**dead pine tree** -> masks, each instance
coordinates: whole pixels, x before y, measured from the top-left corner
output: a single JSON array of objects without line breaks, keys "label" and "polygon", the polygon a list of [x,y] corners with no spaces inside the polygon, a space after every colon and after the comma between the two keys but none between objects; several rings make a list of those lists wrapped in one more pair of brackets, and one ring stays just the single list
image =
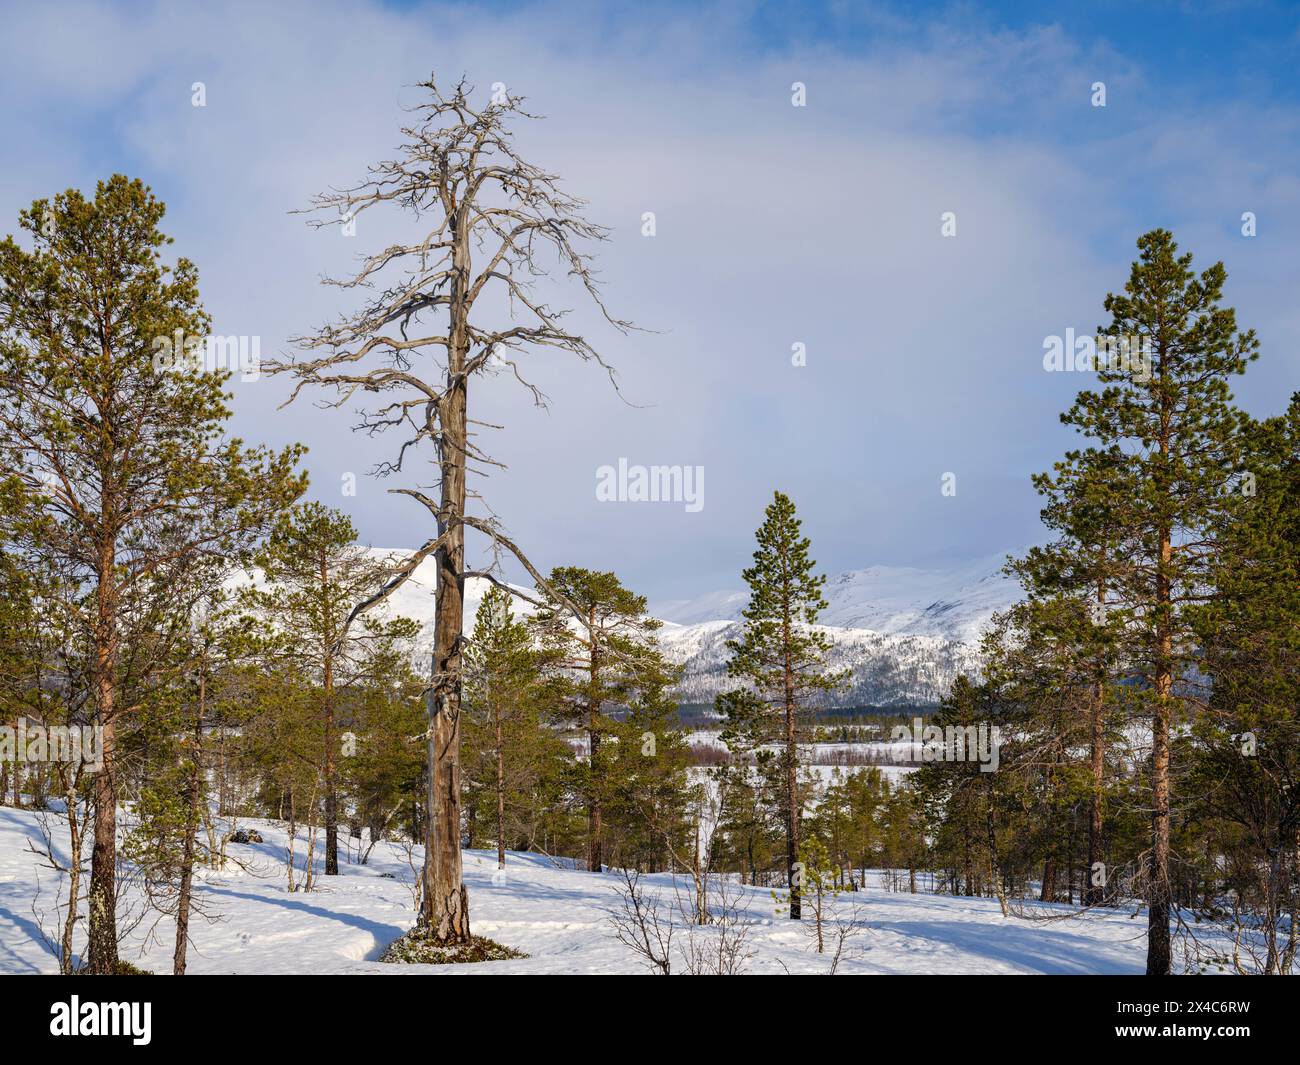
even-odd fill
[{"label": "dead pine tree", "polygon": [[[584,202],[559,190],[559,178],[520,157],[509,129],[515,120],[537,118],[523,109],[523,98],[501,90],[479,103],[464,80],[444,94],[432,77],[419,85],[427,97],[413,108],[397,157],[372,166],[364,182],[317,196],[308,212],[315,226],[359,226],[366,211],[393,206],[407,213],[414,223],[412,238],[364,257],[354,276],[325,282],[362,295],[360,309],[293,342],[302,355],[270,366],[270,372],[290,375],[295,383],[288,404],[310,385],[334,393],[326,406],[343,407],[368,394],[381,397],[361,411],[359,428],[370,434],[395,430],[402,438],[394,458],[373,471],[381,477],[399,474],[420,445],[431,446],[437,486],[428,493],[412,488],[393,488],[427,508],[437,532],[395,570],[382,589],[355,607],[353,618],[387,598],[430,554],[436,558],[437,586],[435,633],[428,698],[426,866],[421,922],[427,935],[440,943],[466,942],[470,934],[460,852],[459,716],[461,699],[464,582],[467,576],[483,576],[501,585],[498,562],[512,556],[543,590],[550,586],[486,508],[487,518],[469,514],[466,500],[483,501],[466,479],[500,466],[474,444],[470,412],[470,382],[483,375],[511,374],[543,408],[547,397],[526,377],[521,357],[541,349],[559,349],[596,364],[614,382],[613,370],[584,337],[565,328],[565,311],[553,309],[535,293],[535,284],[557,266],[580,287],[604,319],[621,333],[633,327],[607,313],[585,244],[607,239],[608,231],[583,218]],[[465,569],[466,529],[487,538],[493,563],[482,573]],[[494,326],[490,306],[500,296],[511,311],[506,325]]]}]

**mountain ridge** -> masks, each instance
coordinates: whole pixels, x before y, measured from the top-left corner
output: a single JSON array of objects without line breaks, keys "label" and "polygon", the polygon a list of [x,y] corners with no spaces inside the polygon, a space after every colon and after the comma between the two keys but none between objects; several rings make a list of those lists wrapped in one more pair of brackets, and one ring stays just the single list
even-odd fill
[{"label": "mountain ridge", "polygon": [[[850,670],[849,687],[826,700],[829,706],[931,704],[943,697],[958,674],[979,672],[979,641],[995,612],[1006,609],[1021,596],[1017,581],[1001,573],[1002,556],[977,560],[948,570],[874,565],[833,576],[826,581],[827,606],[818,628],[831,639],[830,668]],[[685,670],[676,695],[684,702],[708,702],[731,684],[726,675],[726,641],[737,636],[748,593],[723,589],[688,600],[671,600],[652,605],[649,613],[665,622],[658,636],[666,655]],[[433,559],[426,559],[384,605],[391,614],[411,617],[421,625],[420,652],[431,647],[435,603],[436,571]],[[490,583],[481,577],[466,582],[465,623],[467,630]],[[410,551],[369,548],[375,557],[400,559]],[[532,612],[527,602],[517,601],[518,613]]]}]

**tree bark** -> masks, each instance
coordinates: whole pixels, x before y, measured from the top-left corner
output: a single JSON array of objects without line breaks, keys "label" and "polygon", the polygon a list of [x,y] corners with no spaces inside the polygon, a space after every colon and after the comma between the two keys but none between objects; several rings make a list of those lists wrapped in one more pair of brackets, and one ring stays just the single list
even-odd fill
[{"label": "tree bark", "polygon": [[1089,806],[1088,856],[1086,877],[1085,902],[1087,906],[1101,905],[1105,896],[1105,870],[1102,866],[1103,883],[1095,883],[1099,866],[1102,865],[1104,849],[1102,808],[1104,763],[1102,708],[1102,682],[1094,683],[1092,706],[1090,766],[1091,770],[1091,792]]},{"label": "tree bark", "polygon": [[[325,798],[324,805],[325,835],[325,875],[338,875],[338,824],[335,753],[334,748],[334,667],[331,638],[327,644],[324,660],[324,776]],[[320,574],[323,588],[328,588],[328,568],[326,558],[322,555],[320,563]]]},{"label": "tree bark", "polygon": [[186,971],[188,936],[199,812],[201,785],[201,757],[202,725],[206,696],[206,677],[201,673],[199,681],[199,700],[194,732],[194,746],[191,771],[187,785],[187,815],[183,845],[180,886],[178,899],[173,967],[173,975],[184,975]]},{"label": "tree bark", "polygon": [[[1095,884],[1097,868],[1103,861],[1104,723],[1105,660],[1099,655],[1091,690],[1090,709],[1090,783],[1087,869],[1085,873],[1084,902],[1086,906],[1102,905],[1105,895],[1105,883]],[[1106,587],[1104,581],[1098,580],[1096,603],[1104,610],[1106,599]]]},{"label": "tree bark", "polygon": [[442,943],[466,942],[470,937],[467,895],[462,882],[460,807],[459,721],[461,701],[461,648],[463,636],[464,524],[466,490],[467,392],[464,370],[469,343],[467,330],[469,258],[467,215],[457,211],[451,226],[454,236],[446,393],[439,404],[441,426],[439,535],[446,538],[436,554],[438,576],[432,686],[427,701],[430,728],[428,744],[429,769],[424,904],[424,923],[431,937]]},{"label": "tree bark", "polygon": [[1148,873],[1148,938],[1147,975],[1170,975],[1171,969],[1169,870],[1170,828],[1170,760],[1169,739],[1170,709],[1173,675],[1172,661],[1173,643],[1168,613],[1172,608],[1172,592],[1168,571],[1172,555],[1171,532],[1161,528],[1160,535],[1156,601],[1157,621],[1157,656],[1154,687],[1156,702],[1152,724],[1152,841]]},{"label": "tree bark", "polygon": [[[109,541],[100,546],[97,570],[97,613],[94,634],[95,723],[101,729],[102,765],[95,777],[92,791],[94,804],[93,838],[89,895],[88,965],[91,975],[110,975],[116,972],[118,961],[116,917],[116,788],[114,762],[115,746],[115,680],[117,645],[116,559],[114,542]],[[106,498],[103,503],[106,510],[112,503]]]},{"label": "tree bark", "polygon": [[797,753],[795,720],[796,714],[792,665],[787,651],[785,666],[785,755],[786,785],[788,792],[787,823],[787,859],[790,900],[789,917],[794,920],[801,920],[801,885],[796,869],[798,858],[800,827],[800,806],[797,793]]},{"label": "tree bark", "polygon": [[498,868],[505,869],[504,802],[504,757],[502,723],[499,705],[495,715],[496,764],[496,800]]},{"label": "tree bark", "polygon": [[1055,900],[1056,890],[1056,883],[1057,863],[1054,856],[1050,856],[1045,859],[1044,864],[1040,897],[1040,902],[1050,902]]},{"label": "tree bark", "polygon": [[593,607],[588,614],[588,630],[591,643],[590,658],[590,682],[593,695],[588,707],[589,755],[590,784],[588,799],[588,871],[599,873],[603,871],[602,834],[603,836],[601,789],[603,768],[599,765],[600,736],[599,727],[600,707],[598,697],[601,663],[601,651],[596,633],[595,612]]}]

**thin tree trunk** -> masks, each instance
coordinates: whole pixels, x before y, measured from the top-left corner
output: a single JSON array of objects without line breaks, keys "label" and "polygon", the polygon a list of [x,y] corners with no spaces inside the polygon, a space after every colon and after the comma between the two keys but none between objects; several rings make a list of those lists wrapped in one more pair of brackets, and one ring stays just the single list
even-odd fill
[{"label": "thin tree trunk", "polygon": [[289,808],[287,859],[288,891],[292,894],[297,890],[295,880],[296,820],[296,807],[293,793],[291,789],[288,794]]},{"label": "thin tree trunk", "polygon": [[789,650],[792,635],[790,631],[790,620],[787,612],[784,622],[784,631],[786,652],[784,666],[785,722],[785,771],[788,799],[786,815],[787,821],[787,853],[788,883],[790,899],[789,919],[800,920],[802,915],[801,898],[801,883],[797,871],[797,867],[800,839],[800,806],[797,794],[797,769],[796,712],[793,667]]},{"label": "thin tree trunk", "polygon": [[82,871],[83,824],[79,818],[76,783],[77,774],[69,767],[62,768],[64,786],[65,812],[69,829],[70,858],[68,863],[69,881],[69,896],[60,945],[60,971],[62,975],[73,975],[73,943],[75,926],[79,913],[79,901]]},{"label": "thin tree trunk", "polygon": [[[338,823],[335,752],[334,747],[334,664],[332,651],[327,647],[324,658],[324,783],[325,790],[324,813],[326,839],[325,844],[325,875],[338,875]],[[329,580],[326,559],[322,556],[320,566],[322,585]]]},{"label": "thin tree trunk", "polygon": [[[94,817],[88,914],[89,926],[88,961],[90,973],[98,975],[110,975],[116,972],[118,962],[115,883],[116,843],[115,832],[116,790],[111,758],[114,731],[113,722],[102,725],[103,763],[93,782]],[[111,688],[107,698],[111,707]]]},{"label": "thin tree trunk", "polygon": [[[96,618],[93,634],[93,674],[95,689],[95,724],[100,727],[102,739],[102,765],[93,782],[94,820],[89,900],[88,963],[91,974],[106,975],[115,973],[118,965],[116,914],[116,787],[114,763],[115,747],[115,681],[117,646],[116,543],[106,538],[99,545],[96,572]],[[112,528],[114,500],[111,492],[105,491],[101,503],[101,517],[105,528]]]},{"label": "thin tree trunk", "polygon": [[[1101,905],[1105,896],[1105,872],[1103,864],[1104,841],[1103,837],[1104,741],[1105,659],[1099,654],[1090,695],[1090,778],[1088,845],[1088,854],[1083,899],[1085,906]],[[1106,587],[1104,580],[1098,580],[1096,601],[1100,611],[1105,611]],[[1100,872],[1103,883],[1094,883]]]},{"label": "thin tree trunk", "polygon": [[226,732],[224,721],[220,721],[218,726],[219,734],[217,797],[217,812],[219,817],[227,814],[230,808],[229,795],[229,788],[227,774]]},{"label": "thin tree trunk", "polygon": [[588,627],[590,646],[589,672],[592,697],[588,707],[589,757],[590,782],[588,798],[588,870],[599,874],[603,869],[602,837],[603,833],[601,792],[603,769],[599,762],[600,739],[599,724],[600,707],[598,698],[601,666],[601,650],[596,633],[594,606],[589,610]]},{"label": "thin tree trunk", "polygon": [[[1148,874],[1148,938],[1147,975],[1170,975],[1172,964],[1170,930],[1169,862],[1170,840],[1170,759],[1169,736],[1172,683],[1172,637],[1167,620],[1158,620],[1157,641],[1157,666],[1155,678],[1155,707],[1152,726],[1152,842]],[[1167,530],[1162,530],[1160,542],[1160,570],[1157,577],[1157,611],[1169,611],[1172,597],[1167,569],[1171,558],[1171,539]]]},{"label": "thin tree trunk", "polygon": [[[1105,896],[1105,871],[1103,863],[1104,840],[1103,831],[1104,746],[1102,709],[1104,696],[1103,682],[1099,679],[1094,682],[1092,696],[1090,765],[1091,773],[1091,788],[1089,808],[1088,855],[1086,878],[1085,905],[1092,906],[1101,905]],[[1102,883],[1095,883],[1100,873]]]},{"label": "thin tree trunk", "polygon": [[990,779],[986,810],[986,826],[989,855],[989,873],[992,886],[995,891],[1003,918],[1007,917],[1009,913],[997,851],[995,816],[995,797]]},{"label": "thin tree trunk", "polygon": [[1161,694],[1161,683],[1157,682],[1158,703],[1153,722],[1152,787],[1153,808],[1152,819],[1152,838],[1147,887],[1149,913],[1147,975],[1168,975],[1171,969],[1169,870],[1170,825],[1169,820],[1169,725],[1168,706]]},{"label": "thin tree trunk", "polygon": [[187,811],[176,922],[176,934],[173,964],[173,975],[184,975],[186,971],[188,936],[200,801],[202,724],[206,698],[206,677],[201,671],[199,681],[199,700],[194,732],[194,745],[190,775],[187,784]]},{"label": "thin tree trunk", "polygon": [[589,791],[588,808],[588,852],[587,865],[589,871],[598,873],[603,871],[603,858],[601,842],[602,830],[602,805],[600,799],[597,780],[598,772],[597,766],[600,744],[600,738],[595,719],[597,711],[590,710],[589,735],[591,783]]},{"label": "thin tree trunk", "polygon": [[505,855],[504,816],[504,758],[502,724],[499,705],[495,711],[496,771],[496,810],[498,867],[504,870],[506,861]]}]

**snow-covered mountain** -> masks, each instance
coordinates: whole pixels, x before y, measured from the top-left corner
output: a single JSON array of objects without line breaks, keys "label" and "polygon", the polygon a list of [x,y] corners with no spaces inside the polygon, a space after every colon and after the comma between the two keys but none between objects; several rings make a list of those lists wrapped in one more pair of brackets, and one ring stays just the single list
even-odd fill
[{"label": "snow-covered mountain", "polygon": [[[825,625],[844,629],[866,629],[877,633],[935,637],[950,641],[977,643],[995,612],[1003,610],[1017,599],[1019,590],[1015,581],[1000,572],[1004,559],[999,555],[952,569],[926,569],[880,566],[846,572],[827,580],[824,593],[829,605],[820,618]],[[652,604],[652,613],[664,620],[687,626],[714,620],[738,620],[749,599],[746,593],[738,590],[717,591],[692,599]]]},{"label": "snow-covered mountain", "polygon": [[[999,556],[944,571],[874,566],[829,578],[824,589],[829,608],[821,614],[822,630],[832,639],[831,666],[851,670],[850,686],[832,699],[833,705],[932,703],[944,696],[957,674],[979,670],[979,641],[995,612],[1006,609],[1020,597],[1018,583],[1000,572],[1004,560]],[[718,591],[690,600],[678,600],[652,606],[652,612],[667,622],[660,635],[661,644],[686,669],[679,695],[688,702],[706,702],[725,687],[726,640],[735,638],[748,596],[742,591]]]},{"label": "snow-covered mountain", "polygon": [[[818,626],[832,641],[828,662],[829,668],[850,670],[848,687],[829,698],[826,705],[841,706],[931,704],[943,697],[958,673],[978,671],[978,645],[931,636],[880,632],[862,628]],[[725,676],[726,642],[739,636],[739,621],[711,621],[688,626],[666,625],[658,637],[668,656],[686,667],[677,695],[683,702],[706,703],[735,683]]]},{"label": "snow-covered mountain", "polygon": [[[959,673],[979,670],[978,642],[994,613],[1011,605],[1020,595],[1016,582],[1000,572],[1003,559],[999,556],[947,570],[874,566],[828,578],[825,593],[830,607],[822,614],[823,630],[832,640],[831,666],[851,670],[851,685],[832,700],[834,705],[888,705],[938,702]],[[678,695],[685,702],[706,703],[729,685],[725,675],[726,641],[735,637],[748,596],[744,591],[722,590],[691,599],[652,604],[651,613],[665,621],[659,640],[670,658],[686,667]],[[417,620],[422,626],[421,651],[431,644],[436,580],[433,559],[425,559],[412,578],[388,600],[387,610]],[[466,587],[465,624],[469,628],[489,583],[473,577]],[[406,551],[373,549],[374,555],[402,559]],[[532,608],[521,600],[516,602],[517,613],[528,613]]]}]

